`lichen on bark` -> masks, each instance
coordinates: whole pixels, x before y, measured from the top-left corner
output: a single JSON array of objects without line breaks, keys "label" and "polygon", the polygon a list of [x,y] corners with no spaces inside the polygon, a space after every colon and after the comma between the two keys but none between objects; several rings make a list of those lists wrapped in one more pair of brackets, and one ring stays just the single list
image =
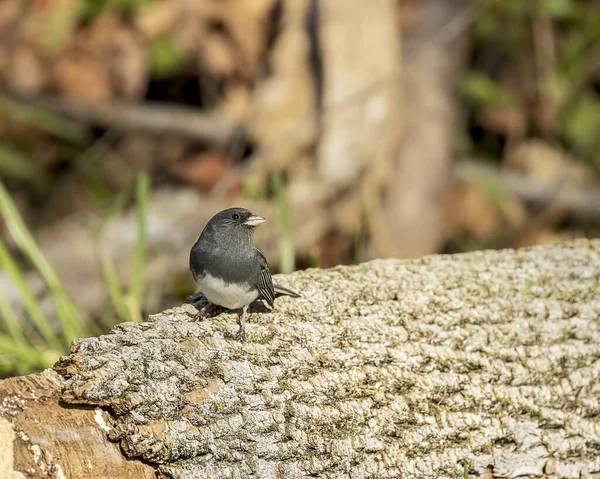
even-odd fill
[{"label": "lichen on bark", "polygon": [[247,343],[236,341],[236,316],[227,314],[195,322],[193,307],[186,305],[152,316],[144,323],[123,323],[103,337],[77,340],[55,368],[65,379],[63,401],[104,406],[112,412],[111,439],[120,441],[125,454],[155,463],[163,476],[174,478],[257,477],[266,478],[461,477],[465,470],[482,475],[489,466],[498,477],[600,477],[600,241],[579,242],[517,251],[490,251],[451,256],[432,256],[413,261],[379,260],[355,266],[303,271],[275,279],[304,293],[304,299],[278,298],[273,312],[252,313],[246,326]]}]

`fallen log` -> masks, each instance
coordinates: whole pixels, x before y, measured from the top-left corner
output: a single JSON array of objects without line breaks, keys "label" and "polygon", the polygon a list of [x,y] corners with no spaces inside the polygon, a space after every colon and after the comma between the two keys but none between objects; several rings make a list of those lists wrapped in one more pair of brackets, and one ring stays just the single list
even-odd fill
[{"label": "fallen log", "polygon": [[197,322],[189,304],[153,316],[143,323],[122,323],[106,336],[75,340],[70,355],[61,359],[50,372],[0,381],[0,413],[15,429],[13,469],[28,477],[146,477],[151,472],[165,478],[276,477],[366,478],[370,477],[427,478],[474,477],[600,478],[600,240],[583,241],[521,250],[488,251],[449,256],[432,256],[410,261],[384,260],[326,270],[313,269],[276,278],[282,284],[303,291],[304,299],[278,298],[274,312],[254,311],[246,327],[247,343],[235,341],[236,316],[226,313]]}]

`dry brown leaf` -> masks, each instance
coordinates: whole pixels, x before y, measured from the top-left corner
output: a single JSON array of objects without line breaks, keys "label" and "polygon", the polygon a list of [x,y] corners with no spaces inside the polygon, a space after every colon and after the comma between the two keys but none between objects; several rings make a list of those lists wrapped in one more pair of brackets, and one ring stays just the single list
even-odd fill
[{"label": "dry brown leaf", "polygon": [[19,93],[34,95],[43,93],[51,84],[50,65],[75,27],[75,15],[78,4],[77,0],[57,0],[42,2],[37,1],[29,5],[29,8],[23,11],[23,2],[16,0],[2,0],[0,4],[0,80],[4,79],[8,88]]},{"label": "dry brown leaf", "polygon": [[245,83],[232,81],[226,86],[222,101],[218,108],[218,113],[234,121],[243,122],[248,114],[251,98],[251,93],[249,88]]},{"label": "dry brown leaf", "polygon": [[319,258],[319,267],[323,268],[327,268],[342,264],[351,264],[353,261],[353,239],[351,236],[335,235],[330,235],[322,241],[318,248]]},{"label": "dry brown leaf", "polygon": [[182,14],[183,4],[174,0],[169,2],[156,2],[148,4],[136,10],[134,20],[135,24],[139,31],[149,39],[154,39],[162,35],[166,35],[169,31],[173,29],[178,17]]},{"label": "dry brown leaf", "polygon": [[15,92],[27,95],[36,95],[42,93],[48,85],[47,65],[45,65],[43,61],[31,48],[21,45],[21,47],[14,49],[14,53],[8,62],[6,73],[8,87]]},{"label": "dry brown leaf", "polygon": [[4,0],[0,2],[0,37],[4,42],[7,38],[2,38],[2,36],[13,32],[19,18],[19,15],[22,8],[22,4],[21,0]]},{"label": "dry brown leaf", "polygon": [[502,219],[511,230],[515,230],[522,227],[528,221],[528,214],[522,200],[515,196],[506,195],[503,199],[501,211]]},{"label": "dry brown leaf", "polygon": [[576,184],[585,184],[598,181],[598,176],[594,169],[583,163],[574,159],[566,152],[557,146],[553,146],[539,139],[531,139],[521,143],[514,148],[506,158],[506,165],[512,168],[525,173],[541,183],[546,184],[553,184],[563,182],[572,182]]},{"label": "dry brown leaf", "polygon": [[515,243],[515,247],[519,248],[540,245],[551,244],[575,239],[582,236],[577,234],[574,232],[559,232],[548,229],[529,229],[517,237]]},{"label": "dry brown leaf", "polygon": [[155,38],[161,35],[169,38],[185,55],[199,55],[203,65],[209,74],[219,77],[235,77],[253,80],[259,70],[266,46],[270,13],[275,4],[275,0],[237,0],[221,1],[171,0],[173,1],[155,3],[141,9],[135,14],[135,24],[147,38]]},{"label": "dry brown leaf", "polygon": [[527,121],[523,112],[515,108],[485,108],[477,115],[477,122],[487,130],[508,136],[520,138],[525,135],[527,125]]},{"label": "dry brown leaf", "polygon": [[172,27],[166,36],[185,54],[194,57],[202,53],[203,37],[204,33],[203,20],[206,14],[206,9],[205,7],[208,2],[197,2],[194,4],[186,4],[181,8],[180,13]]},{"label": "dry brown leaf", "polygon": [[224,156],[216,152],[206,152],[197,155],[185,161],[179,162],[169,165],[170,172],[183,181],[194,185],[205,190],[209,190],[213,188],[219,180],[223,178],[230,169],[230,164]]},{"label": "dry brown leaf", "polygon": [[111,85],[114,97],[136,98],[145,92],[148,75],[148,65],[147,50],[144,40],[131,27],[122,22],[118,17],[110,15],[96,21],[89,33],[87,48],[88,52],[97,49],[103,66],[109,71],[111,78]]},{"label": "dry brown leaf", "polygon": [[148,62],[145,44],[140,35],[114,15],[106,15],[92,23],[89,27],[73,34],[56,64],[54,71],[58,89],[71,98],[93,102],[112,100],[119,98],[138,98],[145,93],[148,75]]},{"label": "dry brown leaf", "polygon": [[419,18],[420,13],[418,4],[420,0],[400,0],[398,7],[398,17],[399,25],[402,30],[409,29],[415,26]]},{"label": "dry brown leaf", "polygon": [[557,104],[554,101],[542,100],[535,103],[531,109],[531,116],[541,131],[549,133],[555,131],[556,131],[559,119],[559,113]]},{"label": "dry brown leaf", "polygon": [[231,43],[222,33],[209,33],[203,37],[202,52],[203,64],[215,77],[228,77],[233,76],[238,65],[236,63],[235,52],[232,47]]},{"label": "dry brown leaf", "polygon": [[308,0],[299,0],[286,5],[283,20],[285,27],[278,37],[270,55],[271,75],[258,85],[253,96],[253,102],[250,111],[248,128],[253,139],[263,148],[275,146],[275,150],[268,158],[270,168],[284,169],[297,160],[299,155],[314,143],[317,126],[310,122],[315,109],[314,84],[308,64],[300,59],[308,58],[309,44],[305,23],[306,14],[310,5]]},{"label": "dry brown leaf", "polygon": [[112,95],[108,73],[100,63],[83,58],[78,59],[67,57],[61,57],[56,63],[54,67],[54,78],[60,92],[70,99],[83,101],[93,103],[105,102],[111,100]]},{"label": "dry brown leaf", "polygon": [[[220,16],[235,44],[236,48],[239,52],[237,56],[240,70],[245,78],[253,78],[257,74],[259,65],[266,46],[267,26],[269,15],[275,4],[275,0],[232,0],[228,2],[216,2],[220,8]],[[287,2],[286,8],[290,8],[291,2]]]},{"label": "dry brown leaf", "polygon": [[453,234],[458,231],[465,232],[480,242],[490,239],[497,233],[501,226],[501,219],[498,212],[487,200],[479,187],[472,185],[461,185],[453,190],[449,196],[446,218],[449,234]]}]

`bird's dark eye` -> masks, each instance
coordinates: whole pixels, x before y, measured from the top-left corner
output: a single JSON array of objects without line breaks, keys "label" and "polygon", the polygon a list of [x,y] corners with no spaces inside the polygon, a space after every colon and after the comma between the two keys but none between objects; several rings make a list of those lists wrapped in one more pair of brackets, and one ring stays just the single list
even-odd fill
[{"label": "bird's dark eye", "polygon": [[237,220],[241,217],[237,214],[233,214],[232,217],[234,220]]}]

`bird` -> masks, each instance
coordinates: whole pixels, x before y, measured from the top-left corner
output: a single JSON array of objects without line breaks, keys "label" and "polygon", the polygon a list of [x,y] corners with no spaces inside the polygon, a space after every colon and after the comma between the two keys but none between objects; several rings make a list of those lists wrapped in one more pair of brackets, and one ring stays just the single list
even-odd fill
[{"label": "bird", "polygon": [[[213,304],[231,310],[243,310],[239,318],[240,326],[237,336],[241,341],[245,340],[245,321],[249,304],[258,299],[264,300],[272,309],[276,297],[284,295],[299,298],[302,294],[274,284],[265,255],[253,244],[252,240],[255,227],[266,221],[265,218],[254,214],[244,208],[234,207],[220,211],[211,218],[190,251],[189,265],[192,275],[200,290],[209,303],[198,311],[202,317]],[[190,297],[193,303],[198,300],[199,294]]]}]

